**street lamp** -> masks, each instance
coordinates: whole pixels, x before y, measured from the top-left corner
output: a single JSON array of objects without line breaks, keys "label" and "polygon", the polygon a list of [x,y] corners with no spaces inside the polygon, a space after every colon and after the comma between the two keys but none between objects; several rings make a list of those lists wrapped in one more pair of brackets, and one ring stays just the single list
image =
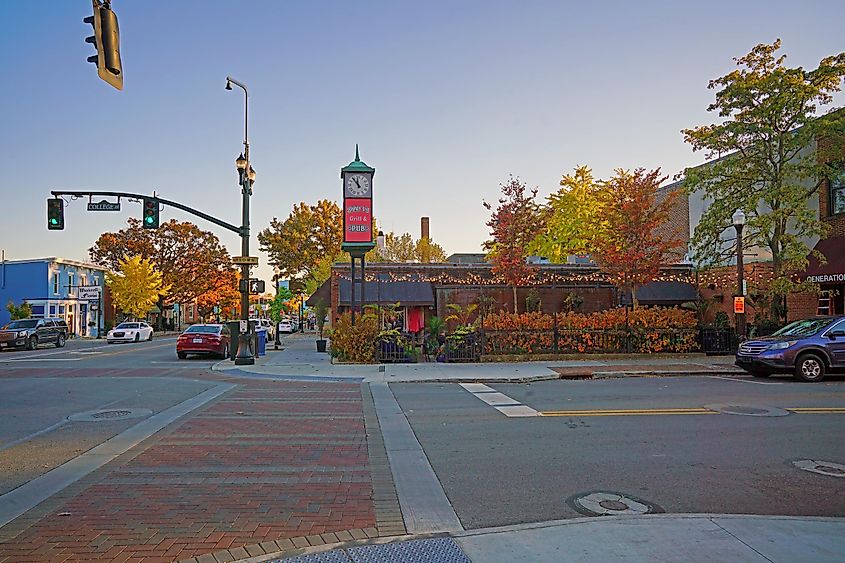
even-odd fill
[{"label": "street lamp", "polygon": [[[249,243],[250,229],[249,212],[250,198],[255,180],[255,172],[250,164],[249,155],[248,126],[248,92],[245,84],[227,76],[225,90],[232,90],[232,83],[244,91],[245,101],[244,138],[244,151],[236,159],[236,167],[239,174],[239,182],[242,188],[242,225],[240,230],[242,251],[242,256],[249,256]],[[249,265],[241,264],[241,306],[240,317],[241,323],[246,323],[246,332],[239,330],[237,355],[235,359],[235,365],[250,365],[255,363],[254,355],[250,348],[250,337],[252,333],[249,321]]]},{"label": "street lamp", "polygon": [[[741,297],[745,296],[744,287],[743,241],[742,233],[746,218],[745,214],[741,209],[737,209],[732,217],[734,228],[735,226],[737,236],[736,241],[737,285],[737,295]],[[744,340],[746,333],[746,318],[743,306],[743,312],[735,312],[735,323],[738,337]]]}]

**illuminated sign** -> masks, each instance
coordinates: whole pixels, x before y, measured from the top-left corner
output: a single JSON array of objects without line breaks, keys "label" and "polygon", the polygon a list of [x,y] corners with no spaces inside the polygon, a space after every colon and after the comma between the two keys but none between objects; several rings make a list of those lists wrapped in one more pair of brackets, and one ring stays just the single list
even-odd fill
[{"label": "illuminated sign", "polygon": [[371,243],[373,240],[372,227],[372,200],[368,198],[346,198],[344,201],[344,243]]}]

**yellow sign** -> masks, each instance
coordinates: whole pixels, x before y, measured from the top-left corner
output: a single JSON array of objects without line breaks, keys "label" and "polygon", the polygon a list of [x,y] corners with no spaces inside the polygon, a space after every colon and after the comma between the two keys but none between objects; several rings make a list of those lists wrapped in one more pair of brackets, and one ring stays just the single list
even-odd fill
[{"label": "yellow sign", "polygon": [[735,296],[734,299],[734,314],[745,314],[745,296]]},{"label": "yellow sign", "polygon": [[242,265],[258,265],[259,261],[257,256],[236,256],[232,258],[233,264]]}]

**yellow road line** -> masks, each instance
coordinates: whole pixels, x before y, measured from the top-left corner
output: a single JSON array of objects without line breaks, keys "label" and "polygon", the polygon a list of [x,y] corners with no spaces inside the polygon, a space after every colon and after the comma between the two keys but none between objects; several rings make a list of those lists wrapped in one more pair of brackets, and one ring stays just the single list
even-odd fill
[{"label": "yellow road line", "polygon": [[720,414],[716,411],[714,411],[704,408],[665,408],[661,409],[617,409],[595,410],[546,411],[541,413],[542,416],[612,416],[647,415],[669,415],[692,414]]},{"label": "yellow road line", "polygon": [[792,408],[786,408],[785,410],[796,413],[803,414],[822,414],[845,413],[845,407],[796,407]]}]

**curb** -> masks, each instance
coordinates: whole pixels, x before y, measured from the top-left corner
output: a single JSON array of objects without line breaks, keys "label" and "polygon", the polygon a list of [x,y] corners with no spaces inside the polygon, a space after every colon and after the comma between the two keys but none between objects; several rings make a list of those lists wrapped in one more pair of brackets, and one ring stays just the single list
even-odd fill
[{"label": "curb", "polygon": [[[743,375],[747,372],[741,371],[672,371],[650,370],[636,371],[608,371],[594,372],[590,375],[579,376],[591,379],[613,379],[637,377],[670,377],[693,376],[732,376]],[[563,376],[562,379],[566,379],[570,376]]]}]

